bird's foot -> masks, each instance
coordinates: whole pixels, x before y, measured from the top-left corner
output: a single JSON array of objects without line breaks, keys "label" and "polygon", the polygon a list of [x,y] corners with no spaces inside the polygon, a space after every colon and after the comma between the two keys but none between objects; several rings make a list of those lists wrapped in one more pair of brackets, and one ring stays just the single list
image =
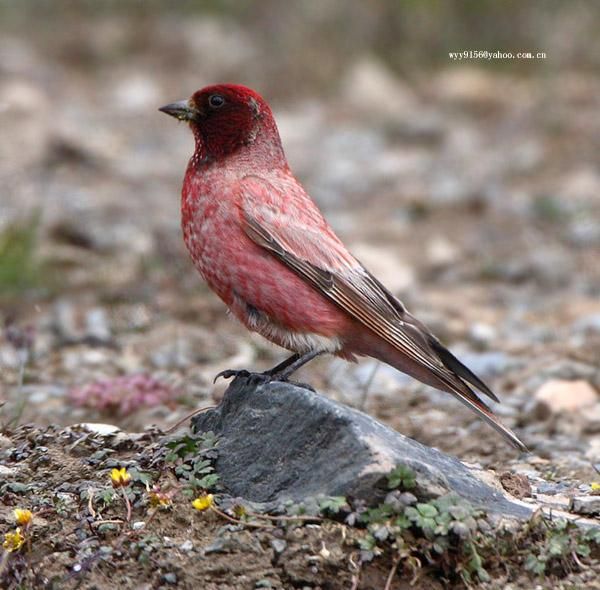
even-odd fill
[{"label": "bird's foot", "polygon": [[236,370],[229,369],[219,372],[215,377],[213,383],[222,377],[226,379],[234,378],[235,379],[245,379],[249,385],[259,385],[271,382],[284,382],[315,392],[315,389],[307,384],[288,380],[289,376],[286,371],[277,372],[269,371],[261,373],[251,372],[244,369]]},{"label": "bird's foot", "polygon": [[243,369],[238,370],[228,369],[220,372],[214,377],[213,383],[216,383],[217,380],[222,377],[226,379],[234,378],[235,379],[244,379],[251,385],[257,385],[266,383],[274,379],[267,373],[259,373],[253,372]]}]

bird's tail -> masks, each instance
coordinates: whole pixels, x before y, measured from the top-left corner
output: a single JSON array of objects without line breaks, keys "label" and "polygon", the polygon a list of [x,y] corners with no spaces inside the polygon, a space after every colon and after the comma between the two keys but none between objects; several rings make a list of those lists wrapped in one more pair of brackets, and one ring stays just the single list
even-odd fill
[{"label": "bird's tail", "polygon": [[466,406],[472,410],[498,432],[516,448],[523,452],[528,452],[528,449],[512,430],[505,426],[487,405],[479,397],[473,390],[472,387],[499,403],[498,398],[484,382],[459,360],[435,338],[430,341],[431,349],[451,375],[447,378],[440,379],[446,387],[440,387],[451,394]]},{"label": "bird's tail", "polygon": [[[376,344],[371,338],[366,337],[370,342],[368,355],[373,356],[427,384],[451,394],[462,403],[473,411],[504,437],[509,443],[522,452],[528,452],[527,448],[514,432],[503,424],[486,403],[474,392],[473,388],[497,402],[498,398],[484,382],[459,360],[434,337],[422,324],[406,314],[411,323],[405,324],[405,328],[410,328],[410,332],[418,342],[420,350],[427,353],[428,363],[419,362],[378,339]],[[430,368],[436,366],[435,371]]]}]

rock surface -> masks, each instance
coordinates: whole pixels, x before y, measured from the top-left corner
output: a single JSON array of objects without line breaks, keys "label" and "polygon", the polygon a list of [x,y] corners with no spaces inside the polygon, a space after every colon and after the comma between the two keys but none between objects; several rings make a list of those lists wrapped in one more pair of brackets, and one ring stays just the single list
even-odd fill
[{"label": "rock surface", "polygon": [[458,460],[421,444],[385,426],[368,415],[333,401],[307,389],[281,382],[253,385],[243,378],[236,378],[226,392],[222,402],[217,408],[193,418],[193,429],[197,432],[212,431],[220,437],[217,470],[227,493],[250,501],[277,505],[288,500],[302,501],[315,496],[348,496],[374,503],[385,495],[386,475],[399,464],[408,465],[416,474],[416,489],[412,490],[420,501],[454,492],[491,513],[518,518],[528,518],[533,509],[508,499],[502,492],[482,480],[483,473],[469,468]]}]

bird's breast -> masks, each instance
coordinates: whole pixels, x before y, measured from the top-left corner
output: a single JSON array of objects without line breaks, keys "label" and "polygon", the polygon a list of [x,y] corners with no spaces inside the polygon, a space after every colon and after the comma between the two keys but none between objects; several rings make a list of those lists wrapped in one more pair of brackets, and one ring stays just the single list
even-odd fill
[{"label": "bird's breast", "polygon": [[237,218],[230,187],[218,182],[210,182],[210,178],[204,179],[186,177],[182,191],[181,219],[184,241],[195,266],[212,289],[227,303],[231,302],[229,260],[231,260],[232,251],[240,248],[239,242],[243,237]]}]

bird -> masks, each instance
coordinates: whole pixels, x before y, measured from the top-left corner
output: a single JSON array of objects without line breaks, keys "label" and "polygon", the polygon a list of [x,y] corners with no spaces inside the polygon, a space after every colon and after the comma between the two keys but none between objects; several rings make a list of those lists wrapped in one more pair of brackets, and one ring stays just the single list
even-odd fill
[{"label": "bird", "polygon": [[499,419],[479,395],[500,401],[488,386],[449,351],[431,331],[408,311],[403,303],[351,254],[289,168],[272,110],[266,100],[254,90],[238,84],[214,84],[194,92],[189,99],[167,104],[158,110],[190,125],[196,146],[187,166],[181,193],[181,222],[184,240],[195,268],[238,320],[249,329],[293,353],[289,358],[265,373],[251,373],[246,370],[225,370],[216,377],[257,376],[265,380],[287,380],[296,370],[319,355],[328,353],[349,361],[365,356],[374,358],[430,386],[454,396],[497,431],[518,450],[527,452],[525,444]]}]

